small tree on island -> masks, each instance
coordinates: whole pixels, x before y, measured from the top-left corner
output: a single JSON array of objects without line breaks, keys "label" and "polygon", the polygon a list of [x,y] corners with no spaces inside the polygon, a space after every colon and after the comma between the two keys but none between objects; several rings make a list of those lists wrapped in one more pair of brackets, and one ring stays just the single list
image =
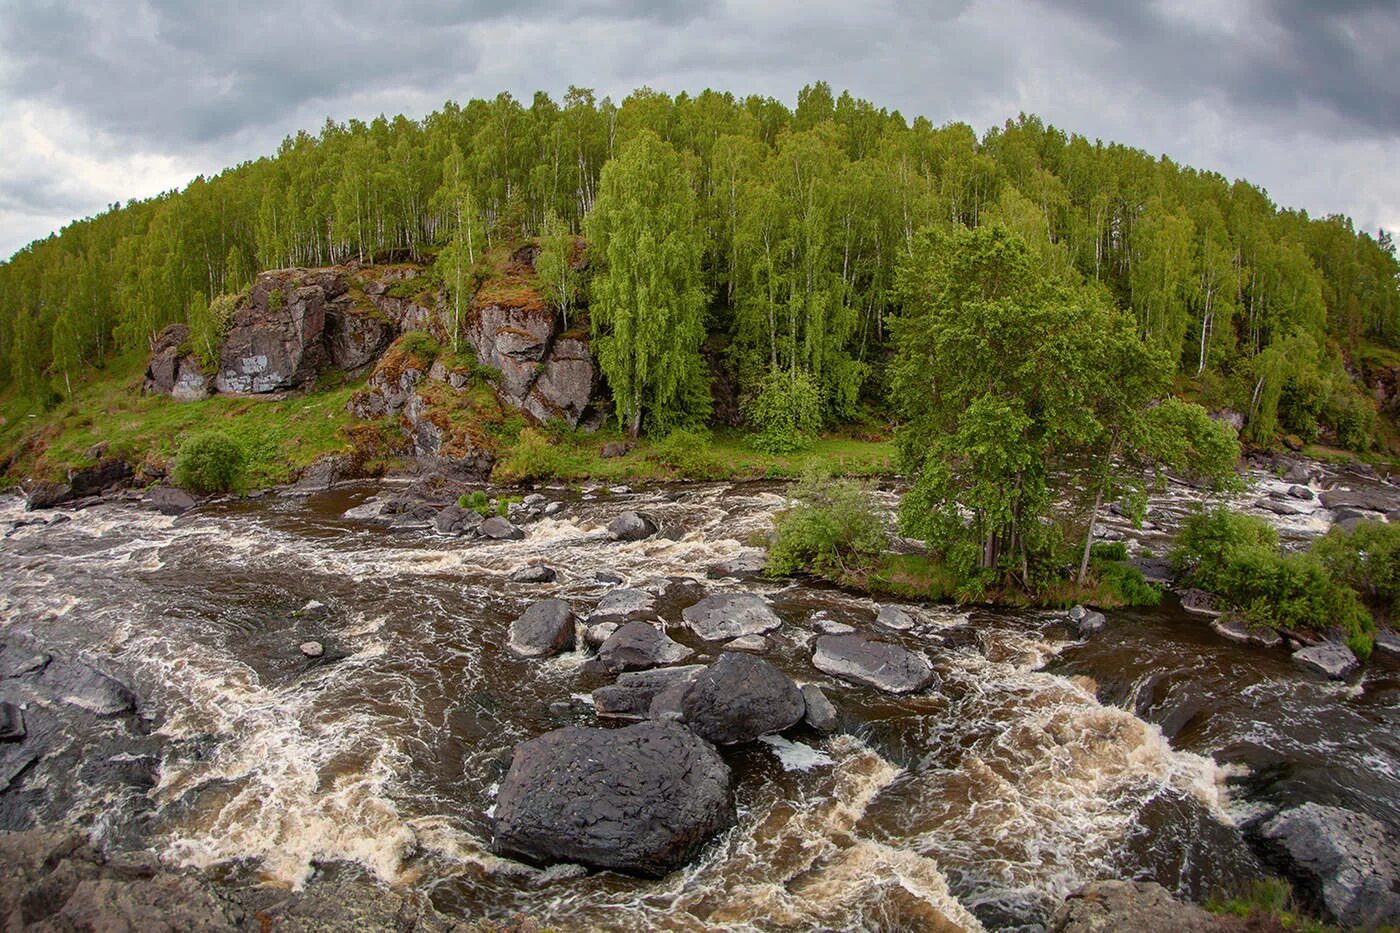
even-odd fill
[{"label": "small tree on island", "polygon": [[[1041,275],[1025,242],[999,227],[922,230],[896,273],[903,310],[892,326],[898,351],[891,372],[892,402],[901,419],[898,441],[901,463],[915,479],[901,506],[901,526],[940,552],[969,595],[1008,582],[1030,589],[1055,569],[1055,554],[1068,519],[1083,518],[1084,492],[1092,497],[1078,579],[1083,580],[1095,521],[1105,499],[1140,488],[1166,467],[1219,480],[1232,474],[1239,446],[1227,429],[1211,421],[1198,406],[1165,399],[1172,368],[1169,358],[1140,339],[1135,324],[1098,287]],[[1056,515],[1056,502],[1070,502],[1071,515]]]}]

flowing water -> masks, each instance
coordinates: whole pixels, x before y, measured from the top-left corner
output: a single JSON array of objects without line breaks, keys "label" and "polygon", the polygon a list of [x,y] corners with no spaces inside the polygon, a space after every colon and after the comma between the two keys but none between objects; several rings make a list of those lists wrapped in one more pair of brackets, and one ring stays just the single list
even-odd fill
[{"label": "flowing water", "polygon": [[[439,909],[472,917],[527,913],[562,929],[1037,929],[1067,892],[1096,877],[1151,877],[1195,899],[1243,885],[1262,871],[1238,827],[1278,806],[1312,799],[1367,811],[1400,830],[1400,666],[1378,659],[1356,685],[1326,683],[1292,666],[1286,653],[1236,646],[1177,609],[1112,613],[1109,629],[1080,642],[1056,614],[911,607],[918,627],[888,638],[928,652],[942,680],[937,691],[899,698],[833,681],[809,665],[810,618],[817,610],[868,629],[877,606],[828,586],[706,576],[709,567],[746,554],[784,501],[779,484],[705,484],[632,492],[544,490],[566,506],[515,542],[462,541],[357,520],[377,486],[352,487],[303,499],[276,497],[214,504],[174,519],[113,502],[77,512],[63,525],[21,528],[0,543],[0,623],[101,662],[135,688],[159,749],[158,781],[145,796],[144,839],[171,863],[250,873],[266,883],[300,888],[351,861],[386,882],[426,891]],[[493,793],[516,743],[565,724],[594,724],[587,694],[607,680],[583,670],[584,653],[524,661],[504,650],[506,626],[533,599],[560,594],[583,614],[609,589],[593,576],[604,569],[656,594],[673,638],[714,656],[677,624],[681,609],[707,591],[758,589],[786,620],[769,658],[800,682],[820,682],[839,707],[843,733],[825,740],[813,733],[725,752],[736,773],[739,822],[690,866],[656,882],[559,868],[543,871],[492,856],[488,848]],[[644,509],[679,538],[610,543],[602,528],[622,509]],[[100,823],[121,817],[78,780],[70,818]],[[1180,489],[1160,500],[1143,541],[1166,534],[1191,492]],[[557,584],[507,584],[509,571],[536,560],[559,569]],[[1278,520],[1301,538],[1326,526],[1320,514]],[[309,662],[296,647],[310,638],[326,643],[326,658]],[[19,501],[0,502],[0,523],[21,518]]]}]

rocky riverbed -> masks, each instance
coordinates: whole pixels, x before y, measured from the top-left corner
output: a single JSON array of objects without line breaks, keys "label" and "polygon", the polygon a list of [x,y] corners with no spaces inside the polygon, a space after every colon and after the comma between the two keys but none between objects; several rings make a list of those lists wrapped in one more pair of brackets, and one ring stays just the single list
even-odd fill
[{"label": "rocky riverbed", "polygon": [[[1342,912],[1388,902],[1400,805],[1400,665],[1382,653],[1345,680],[1330,680],[1293,662],[1287,650],[1234,642],[1173,602],[1153,611],[1110,612],[1093,633],[1064,614],[885,604],[823,586],[761,578],[755,541],[784,502],[781,484],[705,484],[641,490],[543,488],[491,525],[448,510],[456,489],[404,480],[207,503],[189,511],[119,500],[68,511],[25,512],[19,499],[0,504],[0,644],[0,828],[23,880],[0,910],[57,927],[99,914],[148,918],[176,904],[211,928],[281,925],[434,926],[527,914],[560,929],[1072,929],[1106,902],[1157,911],[1168,893],[1188,901],[1238,889],[1268,871],[1288,871],[1320,909]],[[669,777],[641,772],[609,806],[671,787],[667,838],[633,847],[627,875],[610,871],[588,836],[561,834],[537,780],[598,746],[623,764],[646,742],[668,748]],[[1397,502],[1394,488],[1374,477],[1307,474],[1284,479],[1257,473],[1237,505],[1268,517],[1299,544],[1349,513]],[[1200,494],[1177,485],[1154,501],[1144,530],[1111,516],[1102,533],[1162,552],[1175,525]],[[1149,878],[1165,890],[1123,888],[1065,902],[1086,883]],[[585,820],[626,827],[626,806]],[[752,703],[733,683],[763,685]]]}]

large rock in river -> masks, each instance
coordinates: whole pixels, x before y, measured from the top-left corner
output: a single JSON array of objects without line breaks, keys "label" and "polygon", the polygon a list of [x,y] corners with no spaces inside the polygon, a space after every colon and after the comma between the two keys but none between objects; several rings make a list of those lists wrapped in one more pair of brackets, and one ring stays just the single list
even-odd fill
[{"label": "large rock in river", "polygon": [[690,657],[695,652],[671,639],[661,630],[648,622],[634,621],[622,624],[600,645],[597,657],[589,664],[610,673],[632,670],[640,670],[678,663]]},{"label": "large rock in river", "polygon": [[575,616],[569,604],[563,599],[545,599],[532,604],[510,626],[509,647],[513,653],[526,658],[552,656],[573,647],[575,640]]},{"label": "large rock in river", "polygon": [[779,628],[783,622],[763,597],[750,593],[727,593],[708,596],[683,610],[682,619],[697,635],[708,641],[724,640],[752,635],[761,635]]},{"label": "large rock in river", "polygon": [[492,847],[497,853],[541,864],[567,862],[657,877],[688,861],[715,834],[730,825],[734,818],[730,770],[712,746],[682,727],[670,723],[646,722],[620,729],[563,728],[518,745],[496,801]]},{"label": "large rock in river", "polygon": [[1298,664],[1332,679],[1344,679],[1357,669],[1359,661],[1350,649],[1345,645],[1329,642],[1299,649],[1293,653],[1292,658]]},{"label": "large rock in river", "polygon": [[1335,807],[1309,803],[1280,813],[1262,826],[1261,836],[1278,847],[1289,868],[1304,879],[1300,892],[1328,912],[1343,927],[1371,929],[1379,925],[1400,923],[1400,842],[1379,821],[1365,814]]},{"label": "large rock in river", "polygon": [[692,682],[680,700],[681,721],[699,736],[717,744],[735,744],[753,741],[763,735],[780,732],[798,723],[806,710],[806,704],[801,691],[793,681],[767,661],[749,655],[726,652]]},{"label": "large rock in river", "polygon": [[817,638],[813,658],[814,666],[831,675],[896,694],[911,693],[925,688],[935,680],[935,674],[926,658],[893,644],[871,640],[859,635],[824,635]]}]

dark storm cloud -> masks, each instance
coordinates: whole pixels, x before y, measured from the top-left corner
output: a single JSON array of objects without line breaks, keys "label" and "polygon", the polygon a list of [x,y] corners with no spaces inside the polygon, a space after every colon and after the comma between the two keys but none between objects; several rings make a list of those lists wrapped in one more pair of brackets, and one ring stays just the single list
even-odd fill
[{"label": "dark storm cloud", "polygon": [[[1141,82],[1165,98],[1181,101],[1195,97],[1220,97],[1231,107],[1280,120],[1305,109],[1310,119],[1329,118],[1337,129],[1387,135],[1400,131],[1400,88],[1395,81],[1396,53],[1400,48],[1400,5],[1393,0],[1266,0],[1233,8],[1202,3],[1200,16],[1181,16],[1179,5],[1127,3],[1116,0],[1047,0],[1047,5],[1068,11],[1115,41],[1102,62],[1125,80]],[[1232,13],[1231,28],[1220,28],[1221,11]]]}]

